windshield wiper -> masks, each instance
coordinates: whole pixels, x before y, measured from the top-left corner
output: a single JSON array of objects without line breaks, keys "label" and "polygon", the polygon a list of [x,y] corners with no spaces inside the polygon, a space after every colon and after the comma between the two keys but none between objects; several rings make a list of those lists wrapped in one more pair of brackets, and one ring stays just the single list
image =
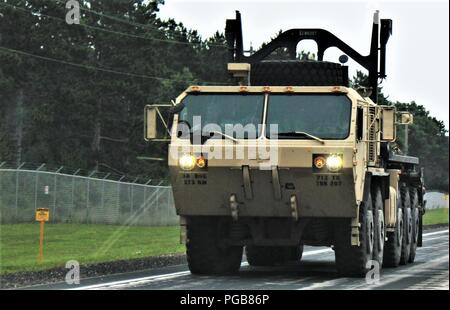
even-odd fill
[{"label": "windshield wiper", "polygon": [[276,134],[279,136],[285,136],[290,137],[288,136],[294,137],[301,136],[305,136],[315,140],[321,143],[321,144],[325,144],[325,141],[320,138],[310,134],[306,132],[298,131],[292,131],[290,132],[283,132]]},{"label": "windshield wiper", "polygon": [[218,135],[222,136],[222,137],[230,140],[237,144],[239,143],[239,141],[233,137],[225,134],[218,131],[211,131],[210,133],[218,134]]}]

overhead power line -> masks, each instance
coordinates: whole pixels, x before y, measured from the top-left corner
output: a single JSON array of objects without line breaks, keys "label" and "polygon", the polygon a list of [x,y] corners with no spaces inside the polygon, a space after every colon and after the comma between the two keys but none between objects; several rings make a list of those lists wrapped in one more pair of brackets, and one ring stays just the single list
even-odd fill
[{"label": "overhead power line", "polygon": [[[172,44],[193,45],[193,43],[189,42],[185,42],[173,39],[163,39],[159,38],[142,36],[108,29],[79,23],[79,24],[71,26],[80,26],[91,29],[102,31],[107,33],[136,38],[146,40]],[[35,14],[38,16],[43,16],[52,19],[64,22],[65,23],[65,19],[59,17],[53,16],[39,12],[34,12],[26,8],[16,6],[6,3],[0,2],[0,6],[1,5],[7,6],[13,9],[21,11],[25,13]],[[131,23],[125,20],[115,17],[105,15],[102,13],[96,12],[88,9],[84,9],[90,12],[94,12],[98,15],[103,16],[116,20],[136,26],[146,26],[143,24],[139,24]],[[207,46],[214,47],[212,46],[221,47],[225,47],[225,44],[205,43]],[[158,29],[148,29],[146,30],[158,31]],[[84,8],[79,7],[83,10]],[[62,3],[57,1],[55,2]]]},{"label": "overhead power line", "polygon": [[23,55],[49,61],[63,64],[91,70],[95,70],[107,72],[116,74],[125,75],[132,77],[136,77],[157,80],[171,80],[171,79],[145,75],[137,74],[105,68],[88,65],[70,62],[49,57],[42,56],[30,53],[23,51],[0,46],[0,50],[21,55]]},{"label": "overhead power line", "polygon": [[[175,79],[153,76],[138,74],[122,71],[115,70],[108,68],[94,66],[76,63],[38,55],[19,50],[9,48],[0,46],[0,51],[4,51],[7,52],[35,58],[39,59],[72,66],[86,69],[91,70],[95,70],[114,74],[121,75],[138,78],[149,79],[163,81],[180,81]],[[205,81],[201,83],[215,85],[228,85],[230,84],[219,82],[207,82]]]}]

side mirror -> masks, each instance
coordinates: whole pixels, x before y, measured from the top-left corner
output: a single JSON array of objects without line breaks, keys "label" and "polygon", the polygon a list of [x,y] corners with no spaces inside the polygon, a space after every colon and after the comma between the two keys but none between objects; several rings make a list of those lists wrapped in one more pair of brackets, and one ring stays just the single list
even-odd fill
[{"label": "side mirror", "polygon": [[402,125],[412,125],[413,123],[413,114],[409,112],[400,112],[400,123],[397,124]]},{"label": "side mirror", "polygon": [[156,126],[157,118],[157,112],[156,107],[150,105],[146,105],[144,111],[144,139],[147,141],[151,140],[156,139],[157,135],[157,124]]},{"label": "side mirror", "polygon": [[[170,139],[166,139],[168,134],[170,137],[170,133],[169,129],[168,124],[161,113],[160,108],[166,108],[173,107],[173,105],[167,104],[154,104],[152,105],[146,105],[144,109],[144,139],[147,141],[170,141]],[[159,122],[163,125],[166,132],[165,138],[159,139],[157,137],[158,133],[158,129],[157,122],[159,117]]]},{"label": "side mirror", "polygon": [[382,114],[382,133],[381,140],[391,142],[395,141],[396,137],[396,111],[394,107],[383,107]]}]

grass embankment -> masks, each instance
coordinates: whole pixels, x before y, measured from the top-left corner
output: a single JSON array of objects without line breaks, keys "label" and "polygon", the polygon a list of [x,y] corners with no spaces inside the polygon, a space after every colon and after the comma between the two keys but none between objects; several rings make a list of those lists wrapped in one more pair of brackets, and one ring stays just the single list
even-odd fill
[{"label": "grass embankment", "polygon": [[449,222],[449,209],[447,208],[441,208],[437,209],[432,209],[426,210],[426,212],[423,219],[423,224],[425,225],[444,224],[448,224]]},{"label": "grass embankment", "polygon": [[[54,267],[64,267],[66,262],[70,260],[76,260],[81,264],[85,264],[146,257],[180,253],[184,253],[184,246],[179,243],[179,227],[175,226],[169,227],[131,227],[108,225],[66,224],[45,224],[44,259],[44,264],[38,264],[37,260],[39,249],[39,223],[27,224],[0,225],[0,274],[22,271],[34,271],[48,269]],[[427,210],[423,220],[424,225],[444,224],[449,222],[449,208]]]},{"label": "grass embankment", "polygon": [[44,251],[44,262],[40,264],[36,263],[39,251],[39,223],[27,224],[0,225],[0,274],[22,271],[34,271],[48,269],[54,267],[64,267],[66,262],[70,260],[76,260],[81,264],[104,262],[117,260],[139,258],[184,252],[184,245],[179,244],[179,227],[175,226],[167,227],[131,227],[108,225],[64,224],[45,224]]}]

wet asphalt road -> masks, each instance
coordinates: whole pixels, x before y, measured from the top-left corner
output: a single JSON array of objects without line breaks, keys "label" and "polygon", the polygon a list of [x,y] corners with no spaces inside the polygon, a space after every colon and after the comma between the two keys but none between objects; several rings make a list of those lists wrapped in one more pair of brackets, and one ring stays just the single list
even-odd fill
[{"label": "wet asphalt road", "polygon": [[334,261],[334,253],[330,248],[316,247],[306,247],[301,262],[278,267],[250,267],[246,262],[242,263],[240,272],[234,275],[220,277],[191,275],[186,265],[181,265],[121,274],[85,279],[81,279],[80,285],[68,285],[64,283],[29,287],[29,289],[143,289],[158,290],[162,289],[183,290],[225,290],[240,289],[247,290],[252,289],[277,290],[281,289],[294,290],[337,289],[343,290],[366,289],[418,289],[422,290],[449,289],[449,230],[447,229],[427,230],[424,234],[424,246],[418,249],[415,263],[395,268],[383,269],[378,283],[367,284],[365,279],[345,278],[339,277],[336,271]]}]

